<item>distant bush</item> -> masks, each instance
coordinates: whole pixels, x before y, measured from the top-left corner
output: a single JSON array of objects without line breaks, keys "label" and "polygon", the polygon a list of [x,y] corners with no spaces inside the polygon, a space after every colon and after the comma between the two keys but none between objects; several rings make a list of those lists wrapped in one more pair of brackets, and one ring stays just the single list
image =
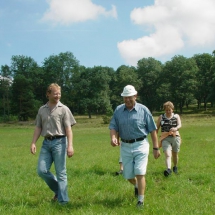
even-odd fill
[{"label": "distant bush", "polygon": [[111,116],[105,115],[103,116],[102,117],[104,125],[105,124],[109,124],[111,119]]},{"label": "distant bush", "polygon": [[11,121],[14,122],[18,122],[18,117],[13,115],[2,115],[4,116],[0,116],[0,123],[11,122]]},{"label": "distant bush", "polygon": [[112,116],[113,114],[113,110],[112,109],[108,109],[106,113],[107,114],[102,117],[104,125],[105,124],[109,124]]}]

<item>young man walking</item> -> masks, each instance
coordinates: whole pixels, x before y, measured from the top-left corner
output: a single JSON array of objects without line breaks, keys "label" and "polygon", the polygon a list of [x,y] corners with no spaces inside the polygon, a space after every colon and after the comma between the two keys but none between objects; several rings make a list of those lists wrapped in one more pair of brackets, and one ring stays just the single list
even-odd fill
[{"label": "young man walking", "polygon": [[[46,183],[49,187],[54,193],[53,201],[57,201],[61,204],[65,204],[69,201],[67,185],[66,159],[66,155],[70,158],[74,155],[73,142],[73,135],[71,127],[77,123],[68,107],[64,105],[60,102],[61,94],[61,88],[58,84],[52,83],[48,88],[46,94],[48,102],[39,109],[36,119],[36,126],[34,132],[33,138],[30,149],[32,154],[36,154],[36,142],[40,136],[44,137],[40,154],[38,162],[38,166],[37,170],[38,174]],[[56,176],[49,171],[53,162],[55,166]]]}]

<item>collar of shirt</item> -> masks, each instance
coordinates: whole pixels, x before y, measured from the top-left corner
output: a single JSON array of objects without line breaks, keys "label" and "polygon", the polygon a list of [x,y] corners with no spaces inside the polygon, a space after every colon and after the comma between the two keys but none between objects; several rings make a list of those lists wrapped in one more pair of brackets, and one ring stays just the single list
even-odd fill
[{"label": "collar of shirt", "polygon": [[[63,104],[59,101],[56,106],[57,107],[63,106]],[[48,103],[48,101],[44,106],[45,108],[49,108]]]},{"label": "collar of shirt", "polygon": [[126,105],[124,103],[124,112],[125,110],[132,111],[134,110],[138,111],[139,109],[138,103],[136,101],[135,104],[133,108],[131,110],[127,109]]}]

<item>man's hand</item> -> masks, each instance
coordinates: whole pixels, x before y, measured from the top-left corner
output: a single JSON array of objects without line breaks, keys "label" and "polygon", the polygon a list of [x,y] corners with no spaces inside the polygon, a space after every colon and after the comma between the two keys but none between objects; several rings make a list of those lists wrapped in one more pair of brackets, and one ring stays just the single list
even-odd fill
[{"label": "man's hand", "polygon": [[35,154],[36,152],[36,145],[37,144],[33,143],[32,142],[30,150],[32,154]]},{"label": "man's hand", "polygon": [[67,155],[69,158],[73,156],[74,155],[74,151],[73,146],[68,146],[67,151]]},{"label": "man's hand", "polygon": [[153,149],[154,158],[157,159],[160,157],[160,150],[158,149],[159,150],[155,150]]},{"label": "man's hand", "polygon": [[117,146],[119,146],[119,143],[117,138],[113,138],[111,141],[111,145],[114,147]]}]

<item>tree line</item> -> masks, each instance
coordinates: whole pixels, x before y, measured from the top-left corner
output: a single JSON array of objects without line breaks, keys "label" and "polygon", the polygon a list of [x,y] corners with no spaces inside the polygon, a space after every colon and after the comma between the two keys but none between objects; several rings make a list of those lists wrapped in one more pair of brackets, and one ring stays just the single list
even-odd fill
[{"label": "tree line", "polygon": [[2,65],[0,73],[0,119],[9,120],[12,116],[16,116],[19,120],[24,121],[35,118],[39,107],[48,101],[45,94],[47,87],[50,83],[58,83],[62,89],[62,96],[61,101],[69,107],[74,114],[88,114],[89,118],[94,114],[102,114],[107,115],[112,113],[116,106],[122,103],[122,99],[120,95],[124,87],[129,84],[134,85],[138,93],[138,101],[148,107],[152,112],[161,109],[164,102],[169,100],[173,102],[177,110],[181,113],[184,106],[188,106],[193,103],[198,104],[198,109],[203,102],[205,110],[207,108],[206,104],[210,102],[212,107],[215,100],[215,51],[211,54],[206,53],[200,54],[195,54],[192,58],[187,58],[181,55],[176,55],[169,61],[163,63],[151,57],[147,58],[143,58],[138,61],[136,67],[130,66],[122,65],[115,70],[110,67],[95,66],[91,68],[80,65],[79,62],[71,52],[67,52],[56,55],[52,55],[45,59],[40,67],[35,60],[30,57],[18,55],[11,58],[11,65]]}]

